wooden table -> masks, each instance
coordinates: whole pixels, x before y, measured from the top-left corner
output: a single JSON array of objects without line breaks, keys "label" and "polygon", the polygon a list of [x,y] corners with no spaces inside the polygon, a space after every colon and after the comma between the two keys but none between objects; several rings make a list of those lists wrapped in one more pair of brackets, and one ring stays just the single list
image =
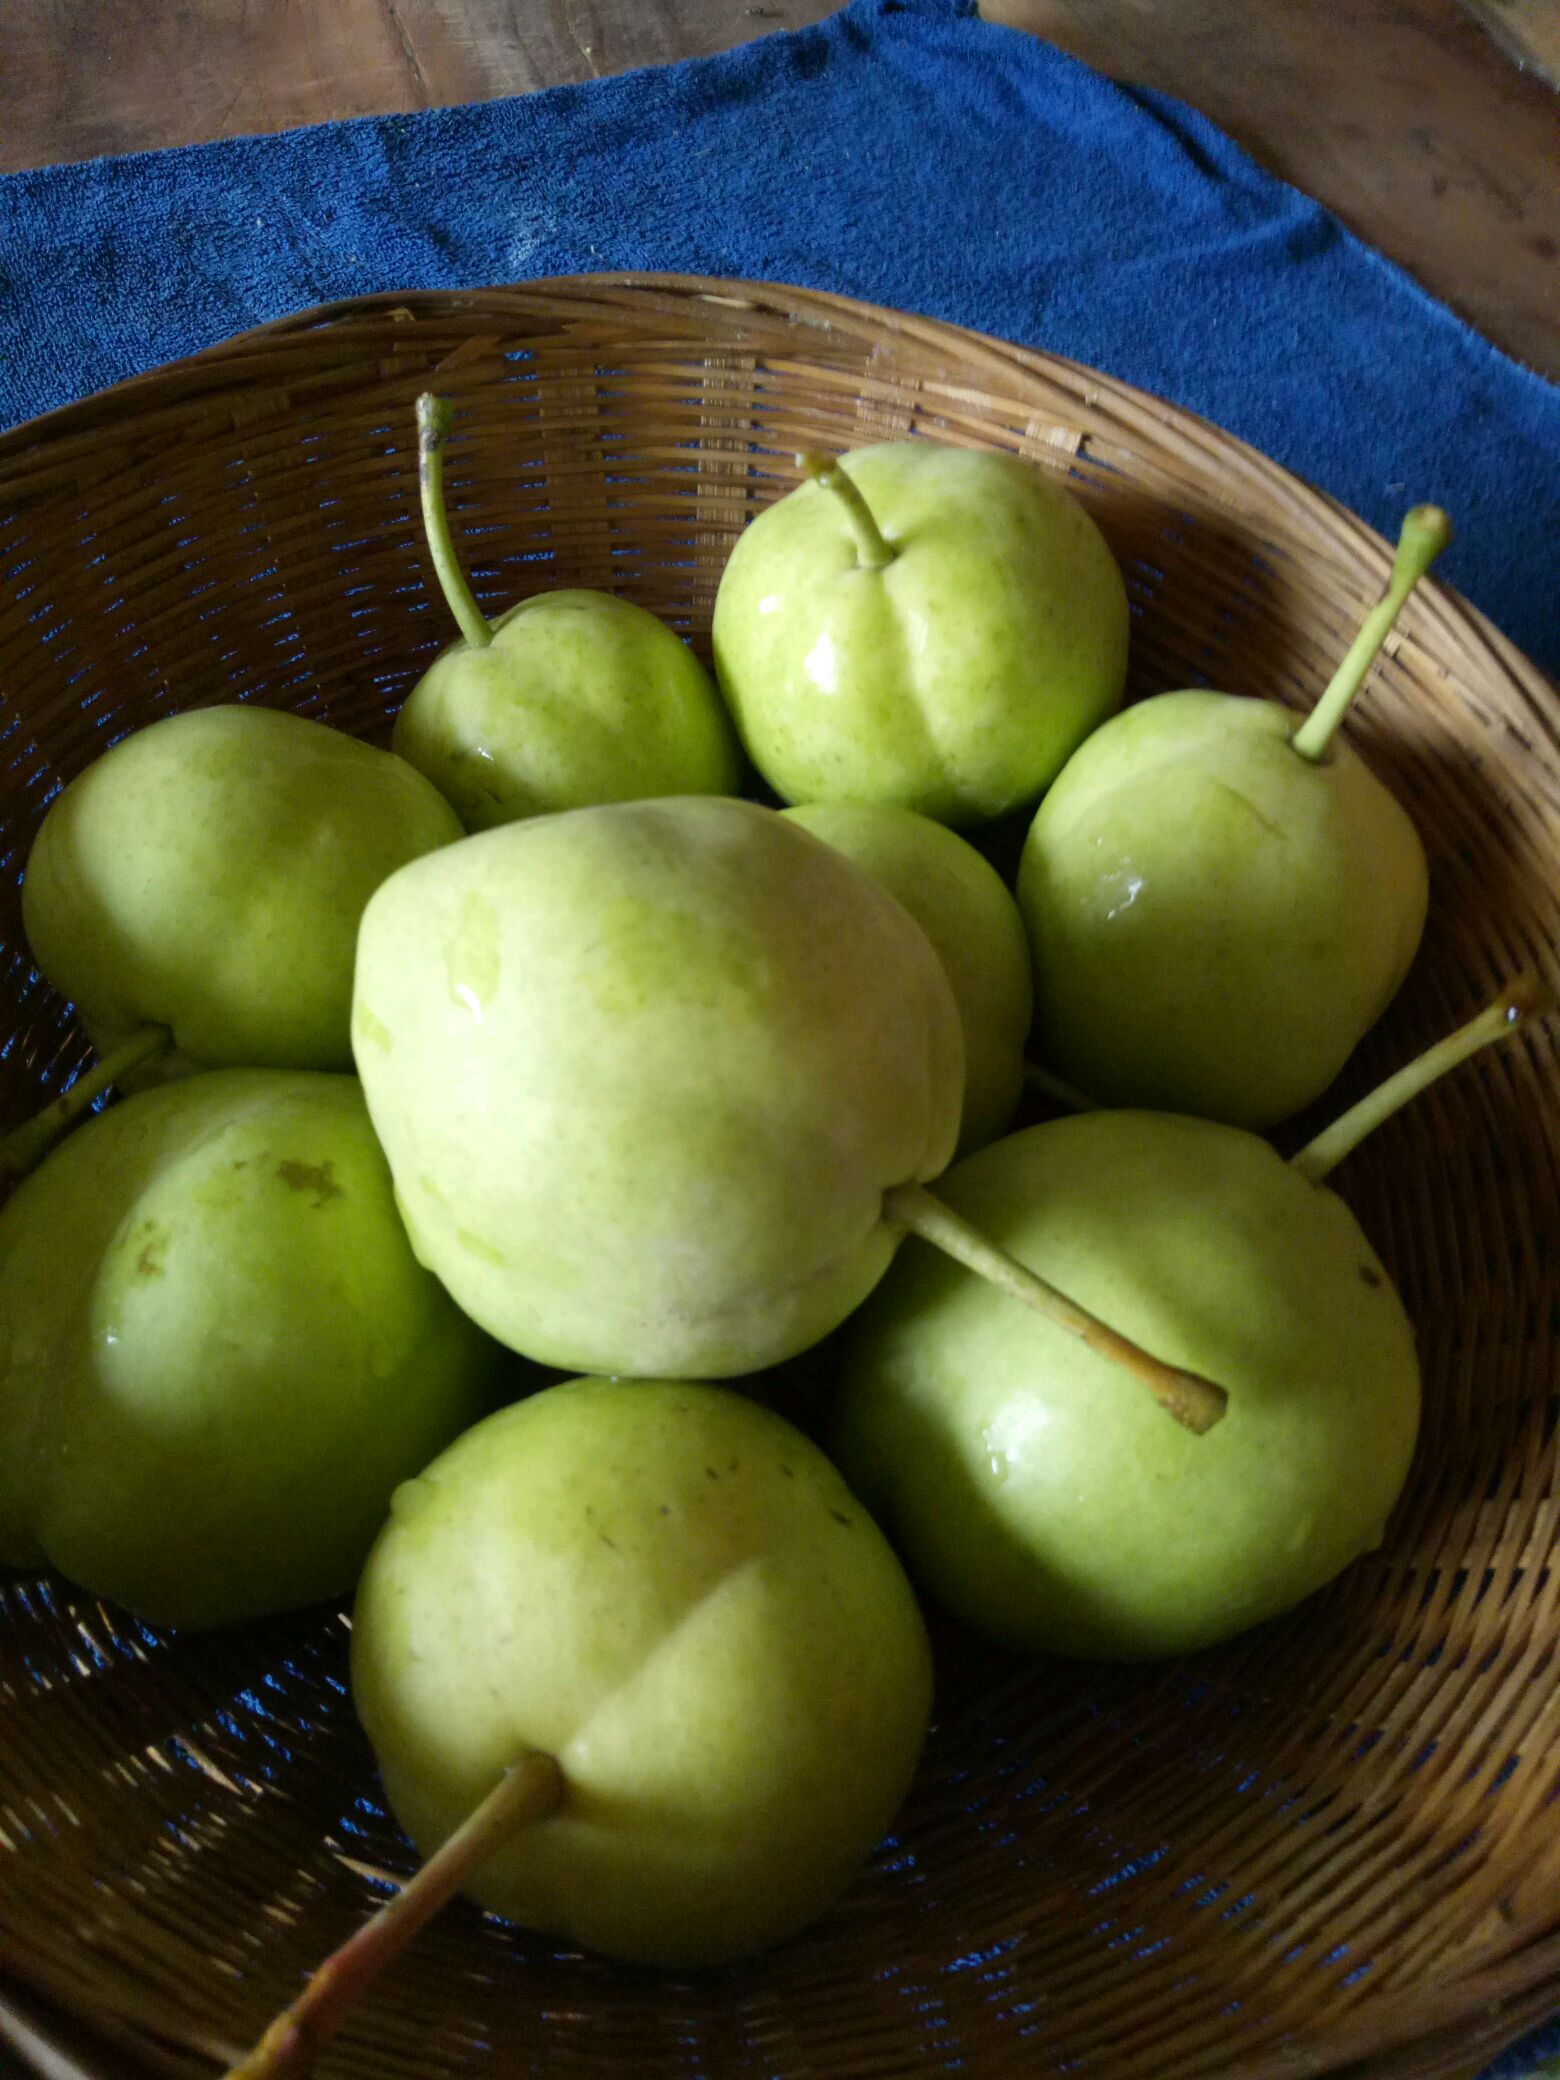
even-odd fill
[{"label": "wooden table", "polygon": [[[1560,31],[1549,0],[1469,0],[1500,17],[1525,71],[1453,0],[983,0],[991,18],[1045,36],[1104,71],[1177,94],[1212,116],[1264,163],[1314,195],[1510,353],[1560,377],[1560,104],[1538,68],[1560,64]],[[824,16],[828,0],[279,0],[0,0],[0,170],[512,93],[717,50]],[[80,2075],[69,2029],[40,2016],[48,2036],[28,2048],[54,2080]],[[24,2068],[5,2050],[0,2027],[0,2080],[19,2080]],[[116,2067],[95,2055],[92,2080],[116,2080]]]},{"label": "wooden table", "polygon": [[[1047,37],[1105,71],[1179,95],[1214,118],[1265,163],[1315,196],[1513,355],[1555,377],[1560,375],[1560,103],[1537,68],[1560,70],[1560,18],[1553,0],[1466,0],[1502,22],[1506,44],[1530,57],[1525,73],[1456,0],[982,0],[988,16]],[[271,0],[0,0],[0,170],[371,113],[487,98],[711,51],[822,17],[832,0]]]}]

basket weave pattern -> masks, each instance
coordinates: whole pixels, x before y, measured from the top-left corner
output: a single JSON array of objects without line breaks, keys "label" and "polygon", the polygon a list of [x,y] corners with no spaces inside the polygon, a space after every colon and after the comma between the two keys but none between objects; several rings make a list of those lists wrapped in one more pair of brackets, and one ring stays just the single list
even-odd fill
[{"label": "basket weave pattern", "polygon": [[[338,2080],[484,2073],[872,2080],[903,2074],[1170,2076],[1465,2075],[1560,1993],[1560,1865],[1551,1800],[1560,1778],[1553,1441],[1560,1311],[1560,1062],[1547,1030],[1468,1066],[1376,1135],[1336,1180],[1399,1281],[1422,1340],[1427,1415],[1415,1473],[1384,1547],[1293,1617],[1194,1661],[1124,1671],[1016,1661],[940,1636],[938,1726],[899,1832],[838,1911],[775,1955],[734,1970],[673,1979],[564,1953],[459,1905],[432,1928],[320,2062]],[[1134,608],[1132,692],[1209,683],[1305,704],[1319,691],[1391,561],[1380,539],[1338,507],[1217,431],[1100,375],[934,324],[789,289],[618,277],[348,304],[271,327],[0,439],[0,1121],[22,1117],[85,1057],[60,1003],[32,972],[19,927],[18,873],[50,794],[123,731],[178,708],[251,696],[374,735],[449,634],[419,547],[412,399],[434,382],[459,406],[448,466],[452,517],[484,608],[554,584],[608,587],[658,612],[704,647],[720,568],[744,522],[794,481],[793,450],[916,436],[1022,453],[1068,479],[1122,559]],[[321,1613],[221,1637],[158,1636],[55,1581],[0,1578],[0,1978],[83,2019],[139,2072],[195,2076],[251,2037],[410,1856],[386,1814],[344,1690],[344,1619]],[[1560,703],[1543,678],[1456,596],[1431,582],[1412,600],[1348,730],[1419,821],[1433,867],[1427,944],[1398,1002],[1321,1112],[1327,1116],[1528,965],[1560,978]]]}]

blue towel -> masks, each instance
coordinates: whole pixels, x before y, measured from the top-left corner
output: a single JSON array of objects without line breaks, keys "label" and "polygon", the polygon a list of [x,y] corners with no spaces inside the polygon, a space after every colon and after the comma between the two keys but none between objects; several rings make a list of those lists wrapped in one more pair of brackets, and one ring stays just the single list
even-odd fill
[{"label": "blue towel", "polygon": [[[837,290],[968,324],[1092,363],[1203,413],[1327,489],[1388,534],[1416,499],[1445,503],[1460,529],[1443,571],[1537,659],[1559,672],[1560,392],[1498,353],[1310,201],[1262,171],[1203,117],[1164,96],[1112,84],[1042,42],[977,21],[971,0],[856,0],[829,21],[712,59],[507,101],[13,175],[0,181],[0,423],[11,423],[260,322],[318,302],[387,289],[467,286],[594,269],[661,269],[766,278]],[[1498,2066],[1499,2075],[1526,2072],[1537,2047]]]},{"label": "blue towel", "polygon": [[12,175],[0,181],[0,424],[19,419],[265,320],[322,301],[393,288],[463,286],[614,267],[723,273],[824,287],[969,324],[1090,362],[1208,416],[1325,488],[1390,535],[1408,503],[1432,498],[1451,509],[1459,534],[1441,569],[1548,670],[1560,673],[1560,391],[1498,353],[1313,203],[1259,169],[1207,120],[1167,97],[1110,83],[1039,40],[976,20],[971,0],[859,0],[823,24],[711,59],[506,101]]}]

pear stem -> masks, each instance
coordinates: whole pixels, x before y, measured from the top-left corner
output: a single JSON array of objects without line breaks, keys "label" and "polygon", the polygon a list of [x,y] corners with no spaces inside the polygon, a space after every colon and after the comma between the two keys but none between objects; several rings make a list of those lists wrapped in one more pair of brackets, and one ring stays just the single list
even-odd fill
[{"label": "pear stem", "polygon": [[1484,1047],[1507,1036],[1556,1007],[1554,996],[1535,974],[1523,976],[1468,1023],[1421,1054],[1335,1120],[1291,1159],[1293,1169],[1312,1182],[1320,1182],[1369,1134],[1423,1090]]},{"label": "pear stem", "polygon": [[109,1089],[125,1075],[171,1048],[172,1036],[168,1027],[147,1024],[78,1076],[66,1091],[0,1140],[0,1184],[12,1182],[28,1174],[66,1131]]},{"label": "pear stem", "polygon": [[1403,520],[1392,574],[1378,604],[1371,610],[1330,683],[1291,740],[1293,750],[1313,763],[1325,759],[1335,734],[1410,593],[1451,539],[1451,524],[1445,512],[1431,504],[1413,507]]},{"label": "pear stem", "polygon": [[387,1964],[400,1955],[426,1922],[452,1897],[475,1868],[516,1831],[549,1817],[565,1797],[563,1779],[555,1758],[540,1751],[529,1751],[511,1767],[456,1831],[392,1899],[379,1908],[353,1936],[315,1970],[299,1997],[273,2021],[255,2047],[227,2073],[224,2080],[299,2080],[311,2070],[315,2052]]},{"label": "pear stem", "polygon": [[425,393],[417,399],[416,411],[419,436],[419,479],[422,515],[428,547],[443,596],[467,643],[476,649],[489,646],[493,630],[479,608],[458,559],[450,529],[444,494],[443,473],[444,446],[454,420],[450,400]]},{"label": "pear stem", "polygon": [[807,451],[797,455],[797,464],[805,475],[825,490],[834,493],[843,504],[857,549],[858,567],[873,570],[883,569],[894,561],[897,553],[886,541],[859,487],[845,470],[841,459],[816,451]]},{"label": "pear stem", "polygon": [[937,1197],[916,1183],[889,1188],[884,1197],[884,1218],[914,1234],[1048,1320],[1079,1338],[1087,1347],[1130,1372],[1180,1425],[1200,1435],[1214,1426],[1225,1413],[1228,1397],[1222,1388],[1204,1378],[1161,1361],[1087,1311],[993,1243]]},{"label": "pear stem", "polygon": [[1063,1079],[1039,1064],[1025,1060],[1024,1075],[1027,1086],[1041,1096],[1075,1114],[1088,1113],[1099,1109],[1096,1103]]}]

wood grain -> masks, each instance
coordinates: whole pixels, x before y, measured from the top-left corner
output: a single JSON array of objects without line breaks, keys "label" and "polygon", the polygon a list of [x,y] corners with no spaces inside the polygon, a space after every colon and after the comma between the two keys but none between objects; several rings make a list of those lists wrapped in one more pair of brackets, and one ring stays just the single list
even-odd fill
[{"label": "wood grain", "polygon": [[333,0],[322,6],[315,0],[4,0],[0,7],[0,170],[277,129],[335,118],[487,99],[720,50],[768,31],[800,27],[831,12],[831,0]]},{"label": "wood grain", "polygon": [[[1312,194],[1508,351],[1550,375],[1560,374],[1560,99],[1509,61],[1455,0],[1325,0],[985,0],[991,17],[1047,37],[1109,74],[1172,92],[1212,116],[1264,163]],[[716,51],[769,31],[800,27],[830,12],[830,0],[330,0],[5,0],[0,7],[0,170],[280,128],[338,117],[483,99]]]},{"label": "wood grain", "polygon": [[993,0],[988,11],[1067,48],[1102,71],[1177,95],[1213,118],[1267,166],[1315,197],[1508,351],[1552,376],[1560,372],[1560,100],[1539,78],[1521,72],[1452,0],[1357,0],[1341,11],[1334,0],[1194,0],[1174,9],[1162,0]]},{"label": "wood grain", "polygon": [[1555,0],[1461,0],[1461,4],[1484,24],[1518,65],[1536,70],[1551,86],[1560,87],[1560,7]]}]

